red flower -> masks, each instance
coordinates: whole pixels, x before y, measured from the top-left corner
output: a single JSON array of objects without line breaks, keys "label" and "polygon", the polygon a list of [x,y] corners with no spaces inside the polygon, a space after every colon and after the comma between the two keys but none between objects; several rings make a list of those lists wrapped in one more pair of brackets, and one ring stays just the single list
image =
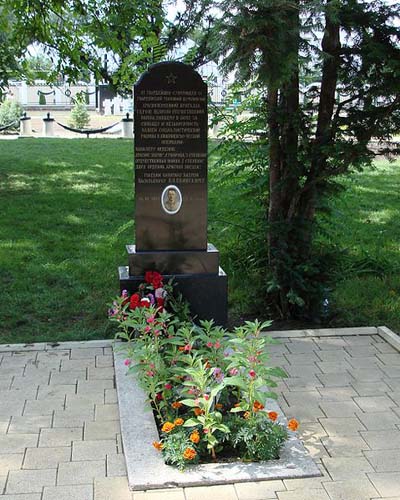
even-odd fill
[{"label": "red flower", "polygon": [[144,276],[145,282],[150,284],[152,282],[153,276],[153,272],[151,271],[146,271],[145,274],[145,278]]},{"label": "red flower", "polygon": [[142,298],[139,303],[139,306],[142,307],[146,307],[146,308],[150,307],[150,303],[151,304],[149,299],[147,298]]},{"label": "red flower", "polygon": [[145,274],[145,279],[146,283],[151,284],[154,288],[155,289],[162,287],[163,283],[162,281],[163,279],[161,274],[155,271],[147,271]]},{"label": "red flower", "polygon": [[164,306],[164,298],[158,298],[156,299],[157,303],[157,307],[159,307],[163,308]]},{"label": "red flower", "polygon": [[130,299],[129,307],[131,310],[135,309],[139,306],[140,302],[140,298],[139,294],[135,293],[137,294],[133,294]]},{"label": "red flower", "polygon": [[249,373],[249,374],[251,378],[255,378],[256,376],[256,372],[254,370],[250,370]]}]

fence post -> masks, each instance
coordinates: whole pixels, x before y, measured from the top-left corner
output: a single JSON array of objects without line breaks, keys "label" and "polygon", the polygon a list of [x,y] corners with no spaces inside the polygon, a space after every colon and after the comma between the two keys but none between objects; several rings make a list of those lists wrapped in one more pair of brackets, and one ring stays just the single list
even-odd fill
[{"label": "fence post", "polygon": [[43,128],[42,133],[44,137],[54,137],[54,118],[50,118],[50,113],[48,112],[46,118],[43,118]]},{"label": "fence post", "polygon": [[126,118],[122,118],[122,137],[127,138],[133,138],[133,119],[131,118],[129,113],[126,113]]},{"label": "fence post", "polygon": [[23,116],[20,120],[20,136],[18,137],[32,137],[32,132],[31,119],[32,118],[27,116],[26,112],[24,112]]}]

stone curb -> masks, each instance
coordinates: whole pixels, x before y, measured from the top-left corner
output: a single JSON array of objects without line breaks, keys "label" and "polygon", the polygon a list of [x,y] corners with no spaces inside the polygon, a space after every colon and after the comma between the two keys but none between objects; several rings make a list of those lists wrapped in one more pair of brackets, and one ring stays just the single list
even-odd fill
[{"label": "stone curb", "polygon": [[[266,335],[276,338],[295,338],[316,337],[339,336],[370,335],[378,334],[390,343],[395,342],[394,348],[398,345],[398,340],[399,336],[385,326],[377,327],[356,327],[338,328],[294,330],[272,331],[265,332]],[[45,351],[99,347],[110,347],[117,343],[114,339],[100,339],[102,340],[80,341],[71,341],[52,343],[44,343],[14,344],[0,344],[0,352],[19,351],[17,352],[36,351]]]},{"label": "stone curb", "polygon": [[[241,463],[228,463],[206,464],[189,467],[185,472],[180,472],[175,468],[164,463],[162,455],[152,447],[152,441],[159,441],[159,436],[150,406],[146,401],[146,395],[136,382],[133,375],[126,376],[127,369],[124,363],[125,356],[120,352],[114,350],[114,358],[120,417],[121,431],[126,462],[129,488],[133,490],[142,490],[207,485],[228,484],[242,482],[281,479],[288,479],[308,477],[317,477],[322,475],[319,469],[312,459],[295,433],[291,433],[282,450],[280,459],[267,462]],[[281,421],[286,427],[287,421],[277,403],[272,400],[268,400],[268,409],[275,411],[281,416]]]},{"label": "stone curb", "polygon": [[0,352],[6,352],[15,351],[19,352],[36,351],[53,351],[69,349],[80,349],[98,347],[100,348],[105,347],[112,347],[115,342],[113,339],[105,339],[103,340],[77,341],[70,341],[53,343],[49,343],[43,342],[44,343],[18,344],[0,344]]},{"label": "stone curb", "polygon": [[377,328],[377,333],[383,338],[393,347],[398,351],[400,352],[400,336],[391,331],[388,327],[384,326],[381,326]]}]

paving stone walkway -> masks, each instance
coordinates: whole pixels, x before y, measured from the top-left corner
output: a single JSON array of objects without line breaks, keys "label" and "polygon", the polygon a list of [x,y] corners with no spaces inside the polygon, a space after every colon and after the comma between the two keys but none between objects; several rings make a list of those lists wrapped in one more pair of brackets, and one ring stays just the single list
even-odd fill
[{"label": "paving stone walkway", "polygon": [[273,364],[285,367],[290,377],[280,384],[280,405],[289,418],[294,417],[301,421],[300,436],[324,474],[321,478],[266,481],[254,483],[139,492],[132,493],[128,489],[120,431],[111,342],[95,341],[83,343],[63,343],[53,346],[42,344],[14,347],[0,346],[0,500],[202,500],[206,498],[218,500],[333,500],[400,499],[400,354],[378,334],[367,335],[296,338],[281,338],[281,343],[271,347]]}]

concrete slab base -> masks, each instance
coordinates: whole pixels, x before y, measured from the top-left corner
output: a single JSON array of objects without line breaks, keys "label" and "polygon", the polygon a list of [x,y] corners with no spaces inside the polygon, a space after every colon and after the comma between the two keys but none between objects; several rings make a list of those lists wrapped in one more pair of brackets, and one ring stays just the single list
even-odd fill
[{"label": "concrete slab base", "polygon": [[[124,363],[125,357],[121,351],[115,350],[114,355],[116,383],[118,394],[121,430],[128,477],[128,483],[131,490],[144,490],[176,487],[224,484],[262,480],[285,479],[321,476],[321,472],[308,453],[295,433],[291,433],[290,437],[283,447],[280,459],[266,462],[242,463],[244,462],[207,464],[188,467],[185,471],[181,472],[175,468],[164,463],[162,455],[153,448],[152,441],[159,441],[159,436],[150,406],[146,402],[146,396],[140,388],[132,375],[126,376],[127,369]],[[268,404],[268,410],[276,411],[280,416],[280,421],[286,425],[286,419],[276,401],[270,400]]]}]

